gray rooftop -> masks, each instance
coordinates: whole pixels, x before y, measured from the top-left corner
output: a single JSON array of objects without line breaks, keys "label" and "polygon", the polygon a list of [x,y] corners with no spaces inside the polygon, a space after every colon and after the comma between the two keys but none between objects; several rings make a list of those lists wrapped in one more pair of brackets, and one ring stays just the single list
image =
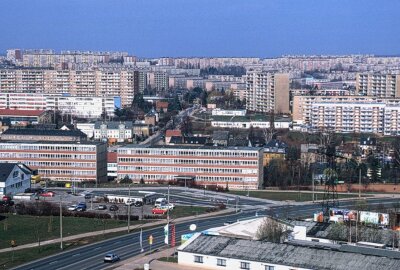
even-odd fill
[{"label": "gray rooftop", "polygon": [[104,124],[107,126],[107,129],[119,129],[119,125],[121,124],[125,125],[125,128],[128,129],[132,129],[133,125],[132,121],[126,121],[120,122],[116,121],[106,122],[98,121],[96,122],[95,123],[95,129],[100,129],[101,125]]},{"label": "gray rooftop", "polygon": [[261,262],[309,269],[330,270],[340,270],[344,269],[361,270],[392,269],[400,269],[400,259],[389,258],[391,256],[384,257],[385,253],[373,255],[366,255],[355,252],[351,250],[341,251],[334,244],[332,247],[320,246],[304,246],[297,244],[292,244],[288,243],[280,244],[262,241],[246,240],[220,236],[200,235],[185,247],[181,251],[193,253],[220,257],[233,258],[241,260]]},{"label": "gray rooftop", "polygon": [[35,136],[66,136],[81,137],[86,138],[87,136],[86,134],[79,130],[69,130],[49,129],[45,129],[25,128],[11,128],[2,133],[2,135],[21,135],[30,136],[28,135]]},{"label": "gray rooftop", "polygon": [[188,150],[192,149],[217,150],[231,150],[229,151],[235,150],[254,151],[258,151],[264,148],[258,147],[238,147],[230,146],[226,147],[222,146],[202,146],[204,145],[196,146],[186,146],[178,145],[180,146],[172,145],[153,145],[145,144],[147,145],[132,144],[128,144],[119,148],[123,148],[154,149],[188,149]]}]

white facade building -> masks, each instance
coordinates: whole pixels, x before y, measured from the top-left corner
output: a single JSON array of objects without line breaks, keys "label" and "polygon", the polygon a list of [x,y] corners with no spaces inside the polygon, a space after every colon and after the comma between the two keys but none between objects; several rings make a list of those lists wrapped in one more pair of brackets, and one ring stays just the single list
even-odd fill
[{"label": "white facade building", "polygon": [[114,116],[114,109],[119,106],[120,101],[120,97],[87,97],[73,96],[51,95],[32,93],[0,93],[0,109],[36,110],[54,110],[59,111],[63,114],[71,114],[74,116],[82,118],[101,118],[103,111],[110,117]]},{"label": "white facade building", "polygon": [[246,114],[246,110],[225,110],[217,108],[212,110],[212,115],[215,116],[245,116]]},{"label": "white facade building", "polygon": [[32,171],[28,167],[23,164],[19,163],[0,163],[0,198],[5,195],[12,195],[24,192],[26,189],[31,187],[31,181]]}]

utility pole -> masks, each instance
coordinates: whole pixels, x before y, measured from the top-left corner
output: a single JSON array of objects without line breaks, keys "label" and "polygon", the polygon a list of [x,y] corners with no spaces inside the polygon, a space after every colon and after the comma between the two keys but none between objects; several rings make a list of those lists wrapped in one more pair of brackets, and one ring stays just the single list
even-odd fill
[{"label": "utility pole", "polygon": [[129,183],[128,190],[128,202],[127,200],[128,206],[128,234],[130,231],[130,218],[131,212],[130,214],[131,210],[130,212],[131,208],[130,193],[130,186],[131,186]]},{"label": "utility pole", "polygon": [[170,185],[168,185],[167,201],[167,224],[169,224],[169,218],[170,202]]},{"label": "utility pole", "polygon": [[361,198],[361,167],[359,163],[359,192],[358,197]]},{"label": "utility pole", "polygon": [[63,223],[62,214],[62,197],[60,194],[60,249],[63,250],[63,225],[62,221]]}]

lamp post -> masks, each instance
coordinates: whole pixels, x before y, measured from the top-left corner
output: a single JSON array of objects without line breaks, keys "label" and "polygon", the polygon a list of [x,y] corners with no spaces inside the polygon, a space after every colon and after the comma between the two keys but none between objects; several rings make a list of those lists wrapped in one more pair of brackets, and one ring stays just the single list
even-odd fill
[{"label": "lamp post", "polygon": [[63,226],[62,209],[62,197],[60,194],[60,249],[63,250]]},{"label": "lamp post", "polygon": [[130,214],[131,207],[130,194],[130,190],[131,184],[129,184],[128,187],[128,202],[127,200],[128,204],[127,203],[128,207],[128,227],[127,229],[129,234],[130,232],[130,218],[131,212]]}]

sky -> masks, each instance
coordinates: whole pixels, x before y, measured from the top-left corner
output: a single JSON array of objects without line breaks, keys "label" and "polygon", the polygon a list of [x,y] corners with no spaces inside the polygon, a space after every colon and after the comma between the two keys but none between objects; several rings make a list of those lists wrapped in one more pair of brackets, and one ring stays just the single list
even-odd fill
[{"label": "sky", "polygon": [[400,55],[400,0],[198,0],[0,0],[0,54],[4,54],[7,48],[49,48],[57,50],[90,50],[125,51],[140,57],[188,57],[192,56],[273,57],[290,54],[300,55],[325,54],[359,54]]}]

